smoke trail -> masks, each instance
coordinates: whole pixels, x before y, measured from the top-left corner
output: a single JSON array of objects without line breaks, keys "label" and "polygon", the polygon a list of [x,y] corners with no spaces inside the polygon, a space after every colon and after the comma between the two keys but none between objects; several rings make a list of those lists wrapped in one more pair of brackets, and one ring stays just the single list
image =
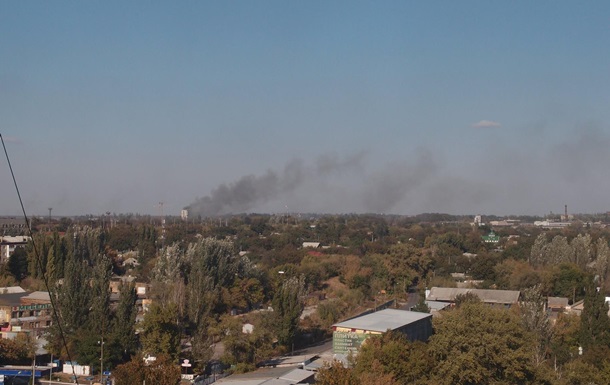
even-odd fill
[{"label": "smoke trail", "polygon": [[295,191],[301,187],[308,180],[323,178],[339,173],[362,169],[365,152],[360,152],[344,159],[340,159],[332,155],[323,155],[316,159],[313,166],[308,166],[298,159],[290,161],[281,172],[270,170],[261,176],[251,175],[244,176],[230,184],[222,184],[213,190],[208,196],[198,199],[187,207],[191,214],[206,217],[221,215],[231,213],[243,213],[272,200]]}]

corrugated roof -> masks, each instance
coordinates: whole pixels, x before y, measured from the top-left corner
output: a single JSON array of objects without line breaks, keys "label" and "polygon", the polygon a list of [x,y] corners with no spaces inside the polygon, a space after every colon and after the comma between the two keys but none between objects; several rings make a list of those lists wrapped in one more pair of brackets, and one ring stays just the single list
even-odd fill
[{"label": "corrugated roof", "polygon": [[299,383],[308,379],[315,375],[315,373],[313,372],[301,369],[295,369],[291,371],[280,377],[278,378],[282,380],[287,380],[295,383]]},{"label": "corrugated roof", "polygon": [[453,302],[456,296],[471,293],[476,295],[480,298],[482,302],[489,303],[512,304],[518,302],[520,291],[504,290],[478,289],[464,288],[452,288],[432,287],[426,299],[434,301],[448,301]]},{"label": "corrugated roof", "polygon": [[431,314],[393,309],[385,309],[383,310],[352,319],[333,325],[333,327],[337,327],[363,330],[381,332],[385,332],[388,330],[395,330],[414,322],[430,317],[431,317]]}]

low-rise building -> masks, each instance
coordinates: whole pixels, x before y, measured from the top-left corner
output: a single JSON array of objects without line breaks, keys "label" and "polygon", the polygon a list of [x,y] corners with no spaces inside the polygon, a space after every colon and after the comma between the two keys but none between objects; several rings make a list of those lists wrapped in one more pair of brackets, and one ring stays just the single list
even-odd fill
[{"label": "low-rise building", "polygon": [[28,236],[2,236],[0,239],[0,263],[6,263],[17,247],[24,247],[31,238]]},{"label": "low-rise building", "polygon": [[389,330],[404,333],[409,340],[417,340],[426,341],[432,334],[431,314],[409,311],[393,309],[382,310],[347,320],[333,325],[333,353],[336,355],[347,355],[351,353],[356,353],[363,342],[372,335],[379,335]]},{"label": "low-rise building", "polygon": [[445,302],[453,304],[457,296],[469,293],[476,295],[482,302],[490,305],[506,307],[510,307],[518,302],[520,294],[520,291],[506,290],[478,289],[470,288],[452,288],[432,287],[427,294],[425,300]]}]

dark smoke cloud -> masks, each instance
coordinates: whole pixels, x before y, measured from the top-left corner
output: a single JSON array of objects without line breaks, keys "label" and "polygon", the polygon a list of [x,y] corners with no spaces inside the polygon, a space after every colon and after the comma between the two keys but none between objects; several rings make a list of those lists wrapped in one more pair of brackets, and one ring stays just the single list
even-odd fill
[{"label": "dark smoke cloud", "polygon": [[347,157],[324,155],[310,161],[292,160],[280,170],[270,170],[263,174],[245,176],[232,183],[218,186],[206,197],[197,200],[188,207],[193,215],[212,216],[231,213],[284,211],[287,207],[290,212],[416,214],[424,212],[445,212],[459,214],[544,214],[550,211],[561,211],[566,203],[577,212],[608,211],[606,191],[610,188],[606,170],[610,162],[610,135],[607,129],[595,124],[585,124],[557,139],[549,132],[528,133],[523,142],[513,143],[495,140],[487,146],[477,147],[470,158],[460,158],[460,162],[444,159],[442,152],[424,149],[406,155],[407,159],[380,164],[371,154],[358,153]]},{"label": "dark smoke cloud", "polygon": [[237,181],[230,184],[222,184],[213,190],[209,196],[198,199],[187,208],[192,215],[200,215],[204,217],[214,216],[232,213],[240,213],[247,212],[268,202],[289,195],[309,183],[334,175],[338,175],[348,172],[362,170],[365,153],[361,152],[342,159],[332,155],[323,155],[316,159],[314,166],[308,166],[301,160],[296,159],[289,162],[281,172],[269,170],[261,176],[251,175],[244,176]]}]

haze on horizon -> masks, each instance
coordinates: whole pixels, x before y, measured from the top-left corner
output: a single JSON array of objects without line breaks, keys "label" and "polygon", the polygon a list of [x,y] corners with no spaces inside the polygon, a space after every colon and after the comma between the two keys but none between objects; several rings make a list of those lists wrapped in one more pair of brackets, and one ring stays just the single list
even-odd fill
[{"label": "haze on horizon", "polygon": [[[0,16],[0,126],[28,214],[45,215],[49,206],[57,216],[110,212],[156,214],[161,201],[166,215],[177,215],[184,206],[204,215],[251,212],[296,212],[418,214],[426,211],[459,214],[542,214],[562,211],[565,203],[573,213],[609,212],[610,118],[610,53],[609,2],[593,0],[584,4],[562,1],[493,3],[480,0],[457,2],[322,2],[156,2],[152,3],[96,2],[3,2]],[[20,214],[20,208],[5,159],[0,163],[0,215]]]}]

